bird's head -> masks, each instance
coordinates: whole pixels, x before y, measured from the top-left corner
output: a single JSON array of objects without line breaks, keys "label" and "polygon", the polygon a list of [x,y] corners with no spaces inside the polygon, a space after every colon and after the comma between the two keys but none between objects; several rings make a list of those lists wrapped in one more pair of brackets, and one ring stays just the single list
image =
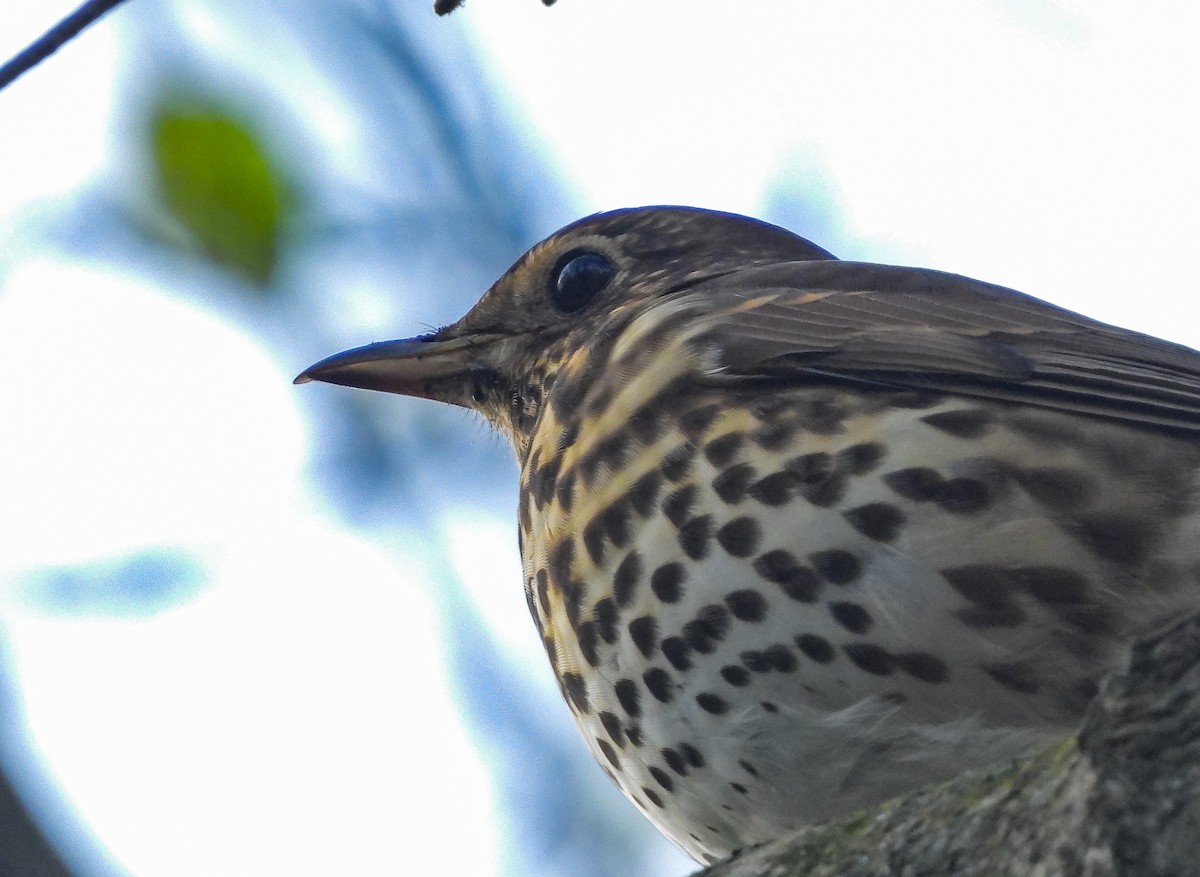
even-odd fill
[{"label": "bird's head", "polygon": [[476,410],[516,441],[537,416],[558,364],[573,352],[618,333],[629,321],[657,302],[709,280],[748,268],[784,262],[833,259],[829,253],[784,229],[743,216],[685,207],[646,207],[596,214],[566,227],[524,253],[461,320],[434,332],[404,340],[379,342],[331,356],[306,369],[295,382],[316,381],[427,398]]}]

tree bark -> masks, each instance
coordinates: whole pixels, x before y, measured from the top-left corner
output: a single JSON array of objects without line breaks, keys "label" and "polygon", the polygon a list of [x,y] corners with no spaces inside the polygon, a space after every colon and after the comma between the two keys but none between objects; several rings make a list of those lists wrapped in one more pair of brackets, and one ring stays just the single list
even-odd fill
[{"label": "tree bark", "polygon": [[805,828],[698,872],[706,877],[943,877],[1030,877],[1183,877],[1200,874],[1200,614],[1135,645],[1126,668],[1106,680],[1076,740],[1065,741],[1020,762],[965,774],[950,782],[923,789],[847,819]]}]

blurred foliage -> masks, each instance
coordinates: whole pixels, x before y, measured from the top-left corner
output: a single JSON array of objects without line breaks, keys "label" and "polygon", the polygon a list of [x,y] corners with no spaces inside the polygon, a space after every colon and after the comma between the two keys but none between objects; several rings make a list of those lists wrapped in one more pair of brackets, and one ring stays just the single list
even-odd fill
[{"label": "blurred foliage", "polygon": [[151,130],[154,167],[163,204],[210,260],[242,275],[261,290],[266,288],[278,266],[282,229],[289,200],[288,187],[250,125],[219,110],[183,105],[169,97],[162,97],[154,109]]},{"label": "blurred foliage", "polygon": [[[583,212],[531,134],[512,117],[459,29],[430,24],[428,5],[395,0],[268,0],[264,3],[205,2],[232,35],[252,35],[243,58],[224,45],[219,53],[197,40],[175,3],[149,0],[131,37],[138,76],[127,91],[131,163],[116,198],[98,189],[60,233],[64,250],[94,254],[149,273],[171,295],[184,296],[253,334],[268,351],[297,371],[313,360],[386,334],[405,335],[457,318],[526,247]],[[499,871],[506,876],[586,877],[649,872],[666,844],[611,785],[581,744],[561,703],[547,701],[495,639],[443,559],[434,557],[428,584],[446,622],[445,639],[457,701],[493,773],[506,836]],[[465,509],[510,520],[517,480],[511,450],[462,411],[379,394],[312,388],[298,394],[316,436],[310,481],[342,523],[387,545],[390,534],[421,532],[433,556],[443,515]],[[26,582],[27,594],[59,612],[151,612],[187,598],[204,585],[205,569],[191,558],[167,547],[98,566],[53,569]],[[312,118],[336,110],[348,112],[347,143],[333,147]],[[512,599],[521,600],[518,567],[511,572]],[[262,34],[271,34],[272,52],[262,52]]]},{"label": "blurred foliage", "polygon": [[22,584],[25,597],[36,603],[46,612],[63,615],[83,614],[124,616],[149,614],[175,606],[199,592],[205,586],[205,577],[198,563],[184,553],[162,547],[104,562],[93,561],[83,565],[45,569],[27,576]]}]

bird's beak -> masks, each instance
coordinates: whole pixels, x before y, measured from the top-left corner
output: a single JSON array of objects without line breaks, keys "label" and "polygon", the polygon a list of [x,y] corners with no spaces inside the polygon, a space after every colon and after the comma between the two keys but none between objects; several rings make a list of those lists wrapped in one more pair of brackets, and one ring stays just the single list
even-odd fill
[{"label": "bird's beak", "polygon": [[375,343],[333,355],[312,365],[295,378],[294,383],[301,384],[314,380],[349,387],[374,390],[463,404],[461,400],[476,374],[490,371],[483,354],[495,337],[472,335],[442,340],[435,336]]}]

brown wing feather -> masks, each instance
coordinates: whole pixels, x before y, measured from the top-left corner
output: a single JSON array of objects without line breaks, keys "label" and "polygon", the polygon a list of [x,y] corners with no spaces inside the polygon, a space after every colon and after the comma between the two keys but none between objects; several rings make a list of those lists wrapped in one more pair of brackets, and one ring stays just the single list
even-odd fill
[{"label": "brown wing feather", "polygon": [[830,261],[789,263],[735,273],[692,288],[687,296],[703,311],[722,315],[711,337],[721,353],[721,380],[840,380],[943,391],[1080,412],[1155,427],[1200,434],[1200,352],[1092,320],[1015,291],[940,272],[869,264]]}]

